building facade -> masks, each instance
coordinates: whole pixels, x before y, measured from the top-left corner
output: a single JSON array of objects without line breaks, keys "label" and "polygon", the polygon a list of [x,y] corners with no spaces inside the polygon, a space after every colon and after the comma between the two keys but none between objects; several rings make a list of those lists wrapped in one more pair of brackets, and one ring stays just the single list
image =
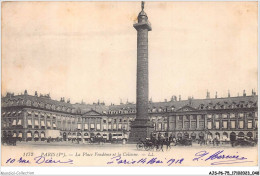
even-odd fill
[{"label": "building facade", "polygon": [[[124,138],[128,139],[131,128],[131,123],[136,119],[136,108],[135,104],[129,103],[107,106],[103,103],[98,103],[94,105],[82,104],[71,104],[68,100],[66,103],[63,97],[60,101],[50,99],[50,95],[28,95],[26,90],[23,95],[16,95],[8,93],[5,97],[2,97],[1,126],[2,135],[10,135],[24,141],[43,141],[50,137],[60,139],[66,141],[77,138],[83,141],[87,141],[92,137],[99,136],[109,141],[115,138]],[[258,138],[258,97],[254,91],[251,96],[246,96],[245,92],[242,96],[234,97],[216,98],[196,99],[190,98],[187,100],[178,100],[174,96],[170,101],[160,102],[149,102],[149,107],[148,111],[150,120],[154,126],[154,133],[161,133],[167,137],[199,139],[199,138],[210,139],[217,138],[223,141],[228,141],[232,138],[246,137],[256,139]]]}]

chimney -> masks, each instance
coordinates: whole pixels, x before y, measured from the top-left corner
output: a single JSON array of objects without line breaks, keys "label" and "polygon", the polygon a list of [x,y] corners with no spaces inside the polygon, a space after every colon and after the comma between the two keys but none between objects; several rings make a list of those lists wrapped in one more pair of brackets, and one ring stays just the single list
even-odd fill
[{"label": "chimney", "polygon": [[166,102],[167,102],[167,99],[163,100]]},{"label": "chimney", "polygon": [[192,97],[190,97],[188,99],[189,101],[189,105],[192,105]]},{"label": "chimney", "polygon": [[243,95],[245,98],[246,94],[245,90],[243,90],[243,91]]},{"label": "chimney", "polygon": [[37,91],[35,91],[35,96],[38,97]]},{"label": "chimney", "polygon": [[24,93],[24,95],[28,95],[27,90],[25,90]]},{"label": "chimney", "polygon": [[210,93],[207,89],[207,92],[206,99],[210,99]]},{"label": "chimney", "polygon": [[68,98],[67,103],[70,103],[70,99],[69,100]]},{"label": "chimney", "polygon": [[228,97],[230,97],[230,90],[228,90]]},{"label": "chimney", "polygon": [[179,95],[179,101],[181,101],[181,95]]},{"label": "chimney", "polygon": [[215,98],[219,97],[217,95],[217,93],[216,91]]},{"label": "chimney", "polygon": [[174,96],[172,96],[171,99],[172,103],[174,100]]}]

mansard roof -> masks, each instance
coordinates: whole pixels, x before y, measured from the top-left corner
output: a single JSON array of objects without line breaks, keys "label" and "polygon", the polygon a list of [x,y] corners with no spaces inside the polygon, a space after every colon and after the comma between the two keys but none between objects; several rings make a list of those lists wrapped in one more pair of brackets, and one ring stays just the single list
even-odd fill
[{"label": "mansard roof", "polygon": [[[224,105],[227,108],[231,107],[233,103],[235,106],[240,107],[242,106],[245,107],[250,104],[257,107],[257,103],[258,97],[257,95],[255,96],[249,96],[231,97],[221,98],[201,99],[191,99],[178,101],[158,102],[149,103],[149,109],[151,109],[158,108],[156,109],[165,108],[172,108],[172,107],[176,110],[180,109],[186,106],[188,106],[195,109],[199,109],[210,108],[214,109],[216,107],[223,108]],[[115,105],[109,106],[109,110],[112,111],[122,110],[127,109],[135,109],[137,105],[133,104],[124,104],[120,105]]]},{"label": "mansard roof", "polygon": [[34,96],[30,95],[17,95],[15,96],[7,97],[3,97],[2,100],[2,107],[15,106],[27,106],[31,107],[47,109],[51,109],[55,111],[58,111],[72,113],[77,113],[72,105],[72,104],[55,100],[51,99],[52,98]]}]

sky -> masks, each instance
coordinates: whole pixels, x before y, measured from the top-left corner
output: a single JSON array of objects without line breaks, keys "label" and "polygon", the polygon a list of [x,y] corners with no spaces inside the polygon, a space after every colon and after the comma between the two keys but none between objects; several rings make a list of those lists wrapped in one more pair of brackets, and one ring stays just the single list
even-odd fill
[{"label": "sky", "polygon": [[[29,94],[36,92],[44,94],[50,93],[51,97],[58,100],[62,97],[69,98],[72,103],[83,101],[89,103],[103,101],[107,104],[125,102],[136,102],[137,31],[132,27],[141,9],[141,2],[2,2],[2,96],[11,91],[18,95],[27,89]],[[205,98],[208,89],[212,98],[218,91],[218,97],[226,97],[229,89],[232,96],[242,95],[243,89],[249,95],[254,88],[257,92],[257,76],[258,72],[257,61],[257,2],[146,2],[144,10],[147,14],[153,30],[149,32],[149,96],[154,101],[164,101],[174,95],[181,95],[182,99],[187,99],[189,95],[198,98]]]}]

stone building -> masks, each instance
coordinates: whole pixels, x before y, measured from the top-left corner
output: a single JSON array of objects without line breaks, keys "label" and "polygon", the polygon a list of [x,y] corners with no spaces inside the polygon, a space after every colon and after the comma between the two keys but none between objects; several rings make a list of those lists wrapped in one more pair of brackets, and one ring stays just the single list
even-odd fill
[{"label": "stone building", "polygon": [[[129,103],[107,106],[103,103],[95,103],[91,105],[82,103],[72,104],[68,101],[66,103],[63,97],[60,101],[51,99],[50,95],[29,95],[26,90],[23,95],[16,95],[8,93],[5,97],[2,97],[1,125],[2,135],[10,134],[24,141],[32,140],[37,141],[46,140],[49,136],[54,137],[58,137],[64,140],[69,140],[73,138],[79,138],[86,141],[91,137],[100,136],[108,140],[112,138],[128,138],[131,130],[131,123],[136,119],[136,108],[135,104]],[[243,96],[219,98],[211,98],[207,95],[206,99],[194,99],[191,97],[186,100],[178,100],[174,95],[170,101],[158,102],[149,102],[149,107],[148,111],[150,120],[154,126],[154,132],[164,134],[165,136],[186,137],[197,139],[201,137],[208,138],[218,138],[223,141],[230,140],[230,136],[237,137],[247,136],[256,139],[258,135],[257,131],[258,127],[258,97],[254,91],[251,96],[247,96],[244,92]]]}]

